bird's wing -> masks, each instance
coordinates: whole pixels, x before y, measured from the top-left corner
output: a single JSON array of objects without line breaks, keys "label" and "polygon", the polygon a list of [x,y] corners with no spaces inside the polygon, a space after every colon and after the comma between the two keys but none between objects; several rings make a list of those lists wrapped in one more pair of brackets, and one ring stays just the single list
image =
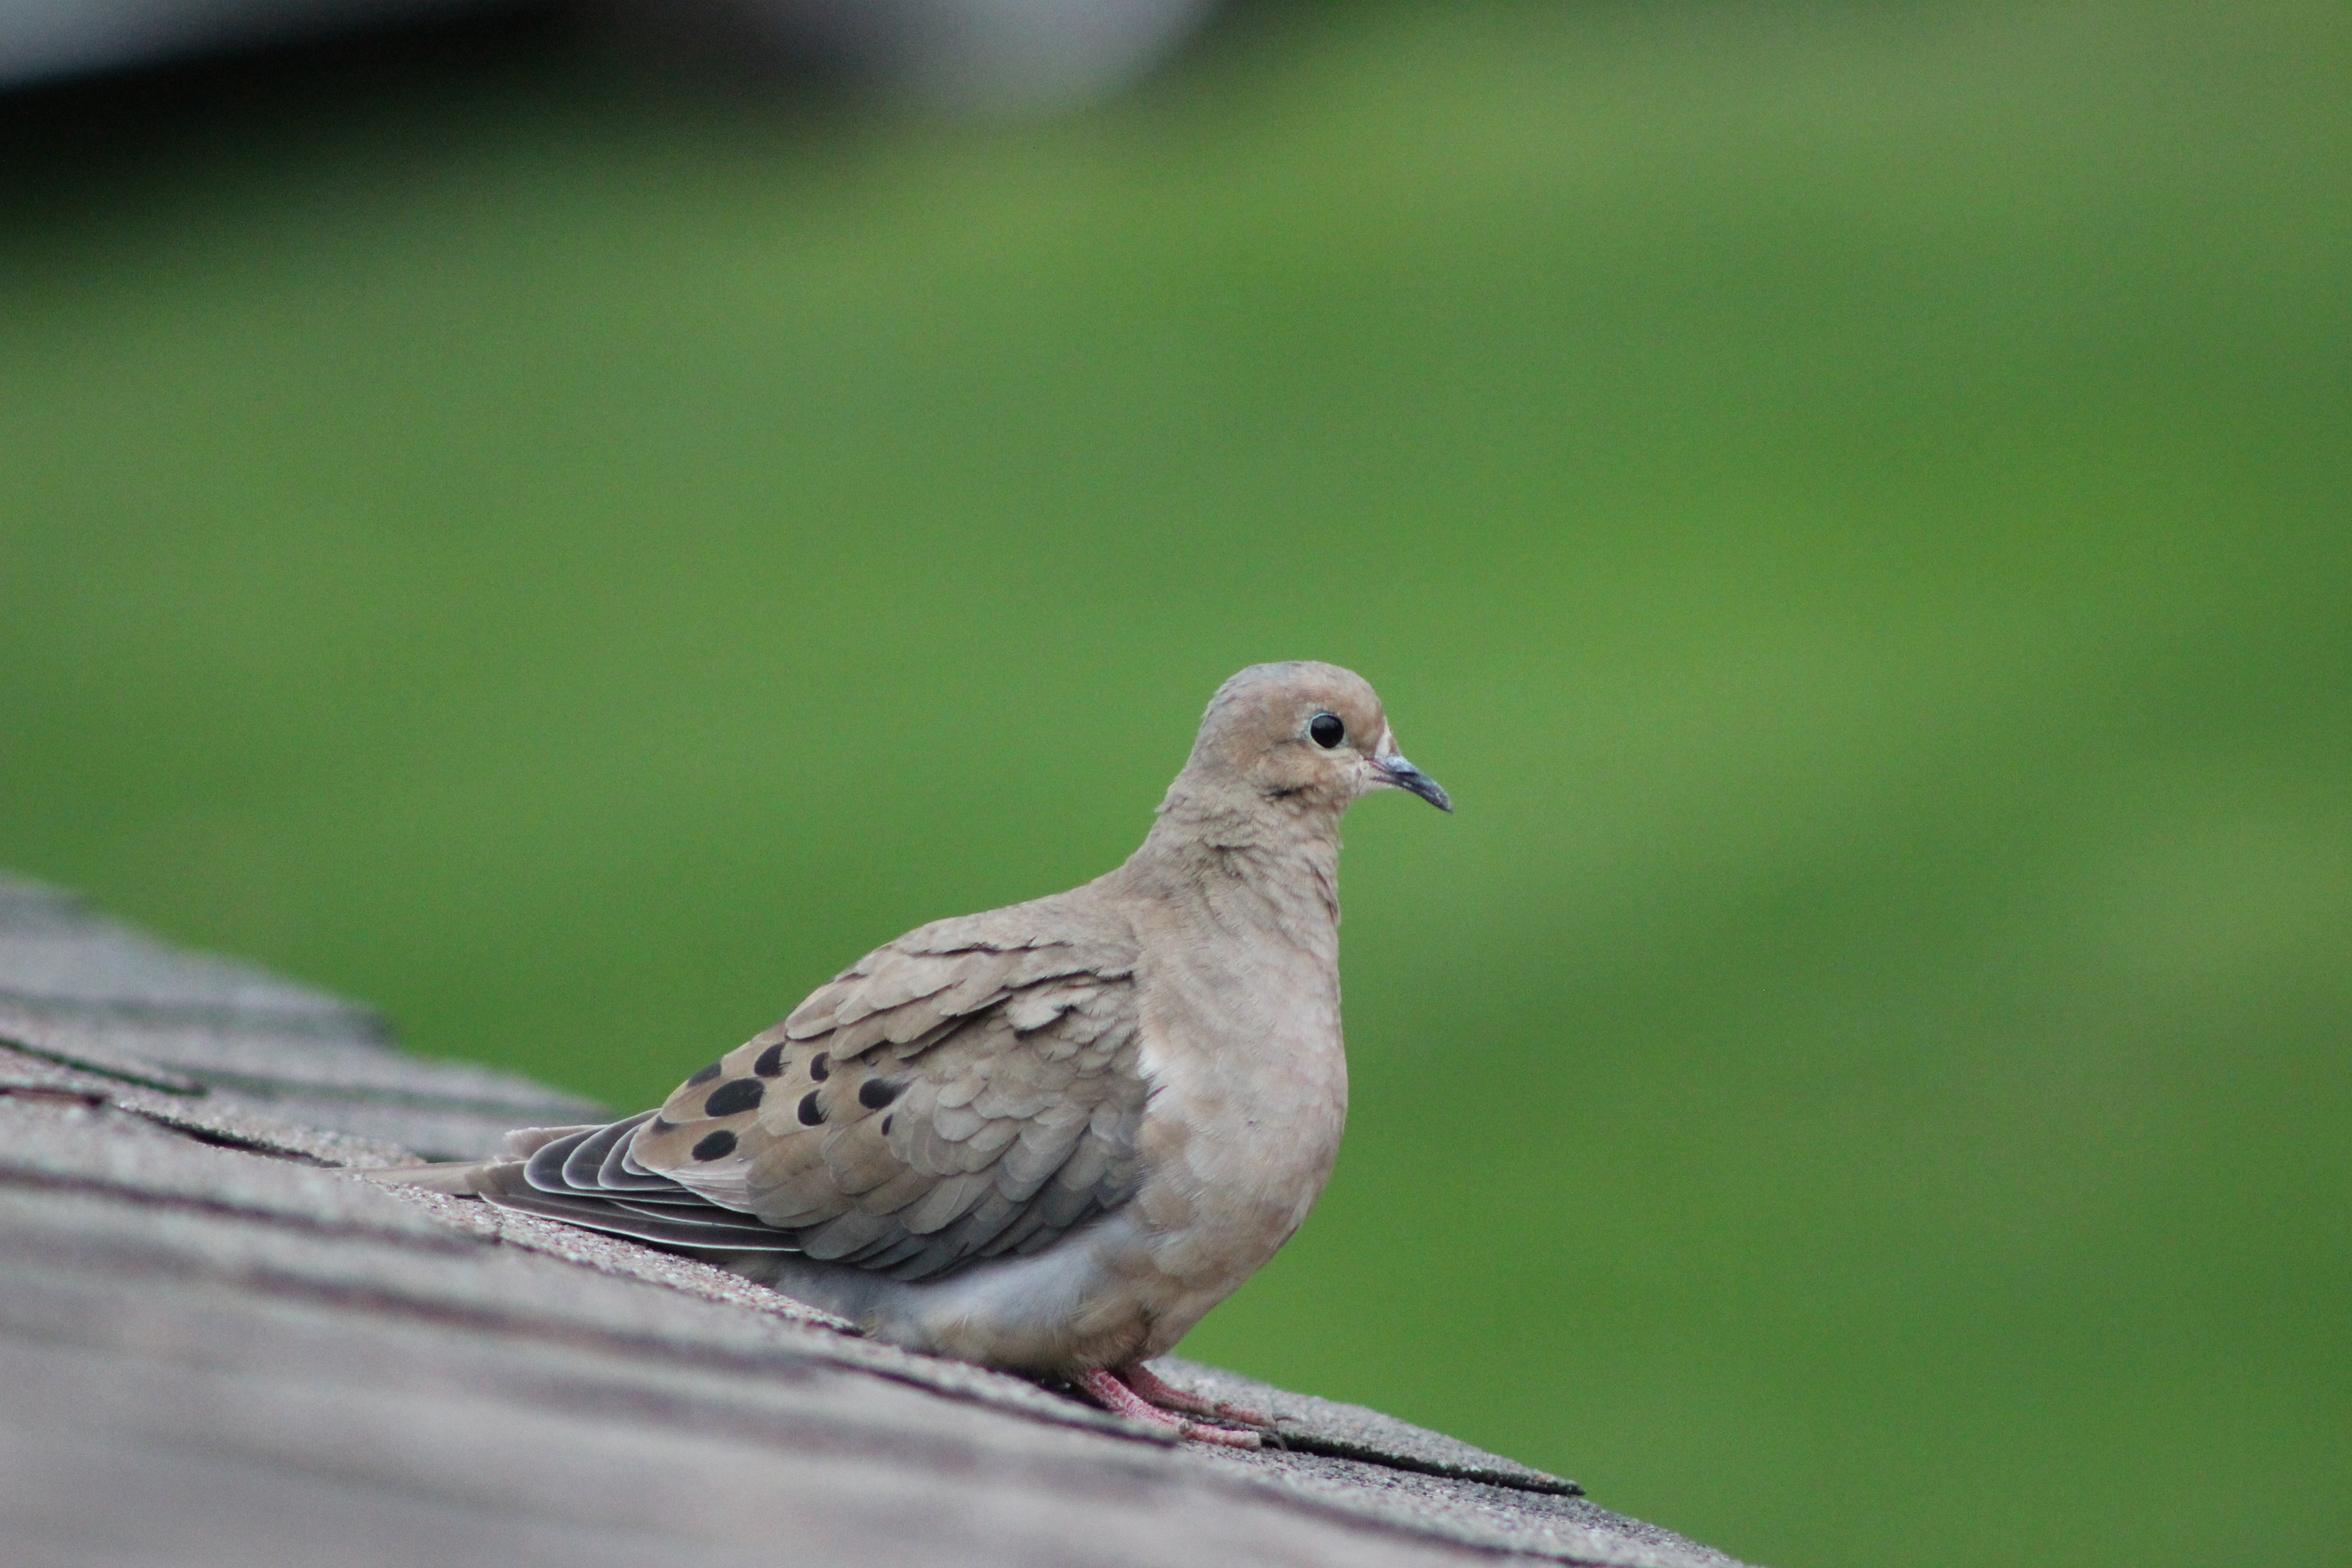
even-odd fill
[{"label": "bird's wing", "polygon": [[1135,1143],[1148,1090],[1140,1073],[1132,936],[1101,920],[1058,919],[1047,901],[925,927],[879,949],[819,989],[789,1016],[691,1078],[655,1113],[551,1141],[500,1185],[516,1206],[674,1246],[786,1250],[914,1279],[937,1277],[977,1258],[1033,1251],[1126,1198],[1136,1182]]}]

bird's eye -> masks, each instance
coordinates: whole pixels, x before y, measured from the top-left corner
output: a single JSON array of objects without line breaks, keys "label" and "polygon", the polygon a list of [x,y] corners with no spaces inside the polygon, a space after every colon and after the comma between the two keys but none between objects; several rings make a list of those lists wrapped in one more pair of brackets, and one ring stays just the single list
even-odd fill
[{"label": "bird's eye", "polygon": [[1336,748],[1345,739],[1346,731],[1344,722],[1337,716],[1328,711],[1317,715],[1309,723],[1309,734],[1316,743],[1325,749]]}]

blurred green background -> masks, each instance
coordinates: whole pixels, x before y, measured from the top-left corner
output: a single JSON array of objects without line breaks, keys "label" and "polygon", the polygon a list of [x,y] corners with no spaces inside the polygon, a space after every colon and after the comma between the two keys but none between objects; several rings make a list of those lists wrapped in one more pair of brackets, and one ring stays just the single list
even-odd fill
[{"label": "blurred green background", "polygon": [[1137,842],[1216,681],[1253,660],[1314,656],[1362,669],[1460,815],[1379,799],[1350,820],[1346,958],[1355,1114],[1337,1179],[1300,1239],[1187,1342],[1187,1352],[1433,1425],[1583,1480],[1601,1500],[1783,1567],[2344,1562],[2352,1551],[2352,9],[2342,5],[1261,5],[1234,13],[1171,74],[1076,118],[984,127],[878,118],[803,90],[710,91],[529,39],[380,68],[296,63],[197,103],[20,95],[0,207],[0,863],[78,887],[181,940],[247,954],[384,1005],[415,1048],[509,1064],[634,1109],[902,928],[1089,878]]}]

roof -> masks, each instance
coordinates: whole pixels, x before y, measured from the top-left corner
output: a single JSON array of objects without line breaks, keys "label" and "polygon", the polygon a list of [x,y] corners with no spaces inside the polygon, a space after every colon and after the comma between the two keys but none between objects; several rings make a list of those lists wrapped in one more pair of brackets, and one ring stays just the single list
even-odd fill
[{"label": "roof", "polygon": [[16,1564],[625,1564],[676,1551],[700,1568],[761,1563],[1432,1564],[1501,1559],[1666,1568],[1738,1568],[1723,1554],[1596,1506],[1569,1482],[1389,1417],[1171,1359],[1155,1364],[1171,1381],[1273,1411],[1285,1446],[1250,1454],[1185,1447],[1024,1379],[878,1344],[820,1311],[702,1263],[467,1201],[357,1180],[345,1168],[491,1152],[507,1127],[586,1120],[600,1108],[515,1075],[402,1054],[370,1010],[239,963],[169,948],[43,885],[0,876],[0,1557]]}]

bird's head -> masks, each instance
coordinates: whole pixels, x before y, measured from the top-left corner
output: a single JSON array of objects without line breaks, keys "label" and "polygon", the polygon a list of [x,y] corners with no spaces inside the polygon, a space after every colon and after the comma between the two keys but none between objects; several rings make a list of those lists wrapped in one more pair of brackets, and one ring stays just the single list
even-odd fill
[{"label": "bird's head", "polygon": [[1261,802],[1338,814],[1364,795],[1381,788],[1403,788],[1449,813],[1453,807],[1445,791],[1402,755],[1375,690],[1362,678],[1343,668],[1309,660],[1253,666],[1228,679],[1212,698],[1184,776],[1223,794],[1244,792]]}]

